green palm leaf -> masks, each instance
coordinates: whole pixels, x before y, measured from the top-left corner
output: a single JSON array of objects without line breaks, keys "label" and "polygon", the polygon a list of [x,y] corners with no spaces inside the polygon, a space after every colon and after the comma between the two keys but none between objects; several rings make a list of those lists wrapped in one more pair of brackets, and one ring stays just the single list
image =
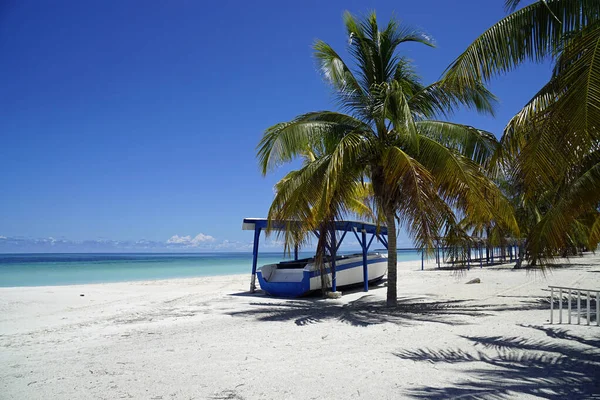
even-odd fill
[{"label": "green palm leaf", "polygon": [[[471,85],[481,81],[486,81],[496,75],[510,71],[527,60],[532,60],[538,62],[553,54],[560,45],[564,35],[574,31],[579,31],[585,27],[596,23],[600,19],[597,0],[549,0],[536,2],[512,13],[488,29],[471,44],[451,65],[446,71],[445,79]],[[518,2],[512,1],[509,5],[516,5]]]},{"label": "green palm leaf", "polygon": [[452,149],[481,165],[486,165],[492,157],[499,149],[499,142],[492,133],[469,126],[450,122],[431,120],[417,122],[416,126],[420,134],[434,140],[447,148]]}]

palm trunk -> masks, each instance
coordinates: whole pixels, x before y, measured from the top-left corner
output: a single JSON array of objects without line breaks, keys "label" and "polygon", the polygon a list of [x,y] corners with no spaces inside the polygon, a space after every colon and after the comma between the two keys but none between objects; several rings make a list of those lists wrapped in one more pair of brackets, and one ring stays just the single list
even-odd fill
[{"label": "palm trunk", "polygon": [[326,270],[325,261],[326,251],[328,243],[327,236],[331,232],[327,223],[323,223],[318,227],[319,236],[315,258],[315,263],[320,273],[321,283],[321,290],[323,297],[325,297],[328,289],[329,283],[329,279]]},{"label": "palm trunk", "polygon": [[388,276],[387,301],[386,303],[388,307],[395,307],[397,304],[397,237],[395,216],[395,212],[392,210],[386,210],[386,218],[388,235]]}]

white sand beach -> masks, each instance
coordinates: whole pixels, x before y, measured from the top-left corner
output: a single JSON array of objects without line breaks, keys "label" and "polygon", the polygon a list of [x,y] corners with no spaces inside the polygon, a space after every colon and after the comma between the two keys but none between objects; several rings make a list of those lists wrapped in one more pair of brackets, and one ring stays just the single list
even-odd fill
[{"label": "white sand beach", "polygon": [[[400,263],[399,275],[400,306],[394,311],[382,307],[386,291],[384,285],[366,292],[346,293],[341,299],[312,298],[291,300],[248,294],[249,275],[172,280],[54,287],[0,288],[0,399],[368,399],[439,398],[589,398],[600,395],[600,326],[549,325],[548,284],[596,289],[600,288],[600,256],[588,255],[550,271],[545,275],[506,268],[474,268],[462,276],[445,270],[420,271],[420,262]],[[465,285],[472,278],[481,278],[480,284]]]}]

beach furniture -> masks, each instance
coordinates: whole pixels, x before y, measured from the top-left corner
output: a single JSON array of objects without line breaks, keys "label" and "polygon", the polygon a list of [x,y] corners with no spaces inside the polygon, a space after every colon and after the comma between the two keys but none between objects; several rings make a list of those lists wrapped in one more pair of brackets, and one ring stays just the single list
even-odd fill
[{"label": "beach furniture", "polygon": [[573,320],[574,307],[575,308],[576,324],[581,324],[582,315],[586,320],[587,325],[591,324],[592,315],[595,316],[596,325],[600,327],[600,289],[586,289],[555,286],[550,286],[550,324],[554,324],[555,304],[555,294],[558,301],[558,323],[563,325],[563,311],[565,307],[563,306],[566,301],[566,323],[571,324]]}]

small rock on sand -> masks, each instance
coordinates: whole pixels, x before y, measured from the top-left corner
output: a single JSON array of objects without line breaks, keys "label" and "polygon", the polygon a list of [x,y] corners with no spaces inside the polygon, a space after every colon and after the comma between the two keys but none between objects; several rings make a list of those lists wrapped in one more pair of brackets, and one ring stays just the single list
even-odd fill
[{"label": "small rock on sand", "polygon": [[480,279],[478,278],[474,278],[476,279],[473,279],[467,282],[466,284],[470,284],[481,283]]}]

